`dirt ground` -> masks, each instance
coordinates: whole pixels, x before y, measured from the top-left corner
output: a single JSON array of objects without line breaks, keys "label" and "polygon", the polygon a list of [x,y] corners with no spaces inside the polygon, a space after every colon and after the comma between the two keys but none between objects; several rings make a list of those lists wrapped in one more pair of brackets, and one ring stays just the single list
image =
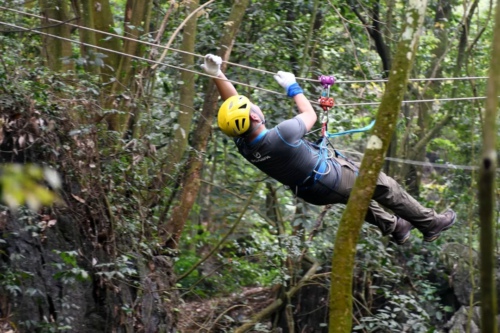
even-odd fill
[{"label": "dirt ground", "polygon": [[[227,297],[200,301],[185,302],[179,309],[179,323],[178,328],[180,333],[207,333],[232,332],[237,328],[249,320],[254,314],[258,313],[269,305],[274,301],[274,293],[269,289],[257,287],[255,288],[246,288],[239,294],[234,294]],[[269,332],[271,325],[270,323],[263,323],[254,330],[247,332]]]}]

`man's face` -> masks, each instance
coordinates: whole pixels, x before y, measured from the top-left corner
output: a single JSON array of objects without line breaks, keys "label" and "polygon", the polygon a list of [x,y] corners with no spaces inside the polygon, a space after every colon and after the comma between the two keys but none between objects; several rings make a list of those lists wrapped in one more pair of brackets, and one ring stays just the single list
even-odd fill
[{"label": "man's face", "polygon": [[264,121],[265,119],[265,117],[263,113],[260,108],[256,105],[252,103],[251,106],[251,112],[252,112],[256,113],[259,117],[261,121]]}]

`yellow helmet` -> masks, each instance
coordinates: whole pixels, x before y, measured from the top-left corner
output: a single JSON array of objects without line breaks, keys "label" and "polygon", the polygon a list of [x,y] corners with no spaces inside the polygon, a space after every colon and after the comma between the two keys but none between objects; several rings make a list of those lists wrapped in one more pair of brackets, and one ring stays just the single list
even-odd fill
[{"label": "yellow helmet", "polygon": [[225,134],[229,136],[234,137],[242,135],[250,129],[251,123],[250,119],[251,103],[247,97],[239,95],[228,97],[221,106],[218,113],[218,125]]}]

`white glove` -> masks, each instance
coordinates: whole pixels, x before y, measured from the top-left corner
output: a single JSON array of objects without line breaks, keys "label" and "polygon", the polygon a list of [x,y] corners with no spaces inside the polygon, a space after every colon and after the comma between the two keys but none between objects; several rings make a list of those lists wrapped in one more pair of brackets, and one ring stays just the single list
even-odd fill
[{"label": "white glove", "polygon": [[297,84],[295,76],[293,73],[281,71],[278,71],[276,75],[274,75],[275,80],[284,88],[286,92],[288,97],[293,97],[299,94],[302,94],[303,92],[302,88]]},{"label": "white glove", "polygon": [[202,65],[201,66],[204,71],[208,74],[213,76],[217,76],[221,73],[220,68],[222,61],[221,57],[211,54],[207,54],[204,59],[204,64]]},{"label": "white glove", "polygon": [[287,91],[288,87],[297,82],[294,74],[289,72],[279,71],[274,76],[275,79],[278,83],[280,85]]}]

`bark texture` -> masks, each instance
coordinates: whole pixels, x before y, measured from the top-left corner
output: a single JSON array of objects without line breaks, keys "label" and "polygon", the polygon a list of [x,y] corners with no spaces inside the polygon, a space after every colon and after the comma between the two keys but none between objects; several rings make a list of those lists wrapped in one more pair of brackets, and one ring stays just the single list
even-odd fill
[{"label": "bark texture", "polygon": [[[187,219],[189,213],[196,199],[200,186],[200,182],[201,170],[203,166],[203,154],[206,150],[206,146],[211,132],[211,125],[217,110],[216,106],[218,97],[214,83],[210,81],[207,88],[206,97],[200,119],[193,135],[193,148],[190,152],[186,166],[186,170],[182,179],[182,189],[180,195],[180,203],[172,210],[172,215],[168,221],[163,221],[161,227],[165,241],[164,246],[171,249],[176,249]],[[225,62],[229,58],[234,40],[246,10],[249,4],[249,0],[235,1],[227,21],[234,22],[225,31],[221,38],[219,52],[217,53]],[[220,70],[225,71],[225,65]]]},{"label": "bark texture", "polygon": [[496,145],[497,139],[497,119],[498,97],[500,90],[500,2],[497,1],[495,20],[495,27],[492,45],[492,53],[487,91],[486,109],[484,114],[483,135],[483,148],[478,186],[479,190],[480,240],[480,268],[481,306],[481,331],[495,333],[499,331],[496,321],[497,310],[495,276],[495,234],[495,202],[496,181],[497,149]]},{"label": "bark texture", "polygon": [[380,105],[376,120],[376,124],[368,141],[365,154],[362,162],[359,174],[339,226],[332,261],[331,285],[330,290],[330,311],[329,316],[330,322],[329,333],[336,333],[350,332],[352,327],[352,285],[354,262],[358,237],[369,204],[373,194],[378,176],[384,161],[384,155],[388,148],[394,131],[414,56],[417,48],[418,40],[425,13],[427,2],[423,1],[411,1],[407,12],[405,28],[398,46],[392,69],[390,71],[388,84]]},{"label": "bark texture", "polygon": [[[63,24],[55,24],[49,19],[53,19],[59,21],[67,21],[69,17],[68,12],[69,8],[67,0],[40,0],[40,6],[42,15],[46,18],[42,20],[42,25],[48,27],[45,31],[48,35],[59,36],[68,39],[70,38],[70,26]],[[72,62],[66,62],[62,59],[69,58],[72,54],[72,47],[71,42],[59,38],[55,38],[51,36],[43,36],[44,48],[43,52],[47,62],[47,66],[51,69],[57,71],[64,71],[71,70],[73,66]]]},{"label": "bark texture", "polygon": [[[191,131],[192,119],[193,121],[195,93],[196,91],[194,82],[195,76],[193,72],[183,70],[180,74],[181,78],[179,107],[177,114],[177,128],[174,133],[174,137],[170,145],[173,149],[169,149],[165,174],[171,174],[181,160],[185,153],[188,142],[188,136]],[[181,54],[181,67],[194,70],[195,60],[194,55],[197,25],[197,16],[193,15],[187,22],[184,28],[182,41],[181,50],[186,52]],[[190,1],[187,7],[188,14],[196,10],[199,5],[199,1]]]}]

